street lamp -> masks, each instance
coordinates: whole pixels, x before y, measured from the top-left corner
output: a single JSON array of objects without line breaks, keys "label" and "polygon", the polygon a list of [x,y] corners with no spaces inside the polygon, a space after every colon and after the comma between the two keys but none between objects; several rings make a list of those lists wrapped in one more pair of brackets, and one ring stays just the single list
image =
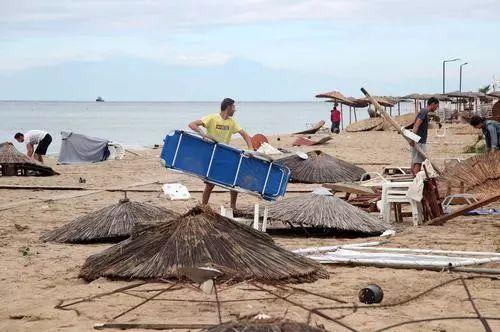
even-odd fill
[{"label": "street lamp", "polygon": [[460,73],[459,88],[460,93],[462,90],[462,67],[468,64],[468,62],[466,62],[460,65]]},{"label": "street lamp", "polygon": [[453,58],[455,59],[444,60],[443,63],[443,72],[442,70],[443,78],[443,83],[442,81],[443,87],[443,92],[441,93],[445,94],[445,64],[448,62],[452,62],[460,60],[459,58]]}]

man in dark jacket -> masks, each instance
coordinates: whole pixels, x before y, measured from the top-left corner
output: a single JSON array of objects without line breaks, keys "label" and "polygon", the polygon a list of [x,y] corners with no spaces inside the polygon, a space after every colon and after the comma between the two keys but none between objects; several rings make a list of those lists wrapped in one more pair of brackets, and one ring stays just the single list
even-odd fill
[{"label": "man in dark jacket", "polygon": [[482,130],[483,134],[485,138],[486,147],[487,151],[496,151],[500,150],[500,122],[492,120],[488,120],[479,116],[475,115],[470,120],[470,124],[474,127]]}]

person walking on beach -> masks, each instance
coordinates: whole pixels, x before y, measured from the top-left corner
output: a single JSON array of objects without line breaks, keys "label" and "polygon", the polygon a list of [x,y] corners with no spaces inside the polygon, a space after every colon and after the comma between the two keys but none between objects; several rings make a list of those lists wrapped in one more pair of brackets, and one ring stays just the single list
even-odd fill
[{"label": "person walking on beach", "polygon": [[[220,113],[210,114],[198,120],[189,123],[189,128],[218,142],[222,143],[229,144],[233,134],[238,133],[242,136],[250,150],[253,150],[250,136],[244,131],[234,119],[233,116],[236,110],[234,100],[230,98],[225,98],[222,102],[220,108]],[[202,204],[207,205],[214,186],[213,184],[205,182],[205,188],[203,193]],[[230,206],[232,209],[236,209],[237,193],[236,191],[230,191]],[[207,130],[205,135],[200,127],[203,127]]]},{"label": "person walking on beach", "polygon": [[27,156],[36,160],[43,164],[43,156],[46,155],[47,150],[52,141],[52,138],[50,134],[44,131],[40,130],[30,130],[24,134],[19,132],[15,134],[14,138],[21,143],[25,142],[27,149]]},{"label": "person walking on beach", "polygon": [[334,133],[338,134],[340,131],[341,112],[337,109],[338,105],[338,103],[335,103],[334,106],[331,111],[331,120],[332,124],[331,128],[331,132]]},{"label": "person walking on beach", "polygon": [[439,105],[438,98],[432,97],[427,100],[427,107],[421,109],[416,116],[415,121],[413,127],[413,133],[417,134],[421,138],[417,144],[413,141],[410,142],[411,148],[411,157],[412,161],[411,170],[413,175],[415,175],[421,170],[421,166],[425,159],[425,157],[423,156],[416,150],[415,145],[417,145],[426,153],[426,145],[428,133],[429,116],[429,112],[433,112],[438,109]]},{"label": "person walking on beach", "polygon": [[471,117],[470,121],[470,125],[474,127],[482,130],[485,139],[486,147],[487,152],[500,150],[500,122],[493,120],[488,120],[482,117],[476,115]]}]

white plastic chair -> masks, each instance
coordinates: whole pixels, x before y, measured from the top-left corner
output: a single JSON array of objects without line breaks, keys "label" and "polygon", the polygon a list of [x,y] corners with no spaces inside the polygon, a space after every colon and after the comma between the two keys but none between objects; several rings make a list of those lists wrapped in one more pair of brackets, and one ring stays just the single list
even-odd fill
[{"label": "white plastic chair", "polygon": [[381,213],[385,222],[390,222],[391,207],[397,208],[394,205],[405,203],[410,204],[412,211],[412,217],[413,225],[417,226],[423,221],[422,208],[421,202],[418,202],[408,198],[406,195],[408,189],[412,182],[391,182],[382,184],[382,196]]}]

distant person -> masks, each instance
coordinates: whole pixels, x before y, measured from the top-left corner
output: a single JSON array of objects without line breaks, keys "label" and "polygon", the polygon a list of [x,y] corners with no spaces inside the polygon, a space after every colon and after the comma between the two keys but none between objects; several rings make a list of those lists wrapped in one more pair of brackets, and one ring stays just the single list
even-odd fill
[{"label": "distant person", "polygon": [[331,120],[332,124],[331,128],[331,132],[334,133],[338,134],[340,131],[341,112],[338,109],[338,103],[335,103],[331,111]]},{"label": "distant person", "polygon": [[415,121],[413,127],[413,133],[417,134],[421,138],[417,144],[413,141],[410,142],[411,147],[411,154],[412,162],[411,169],[414,176],[421,170],[421,166],[425,159],[425,157],[423,156],[416,150],[415,145],[417,145],[426,153],[426,146],[428,133],[429,117],[429,112],[433,112],[438,109],[439,105],[438,98],[432,97],[427,100],[427,107],[421,109],[416,116]]},{"label": "distant person", "polygon": [[[204,134],[200,126],[206,128],[206,135],[218,142],[222,143],[229,144],[233,134],[238,133],[241,135],[246,142],[249,149],[253,150],[250,136],[242,129],[234,119],[233,116],[236,110],[234,100],[226,97],[221,103],[220,112],[208,115],[198,120],[189,123],[189,128],[201,134]],[[203,193],[202,204],[207,205],[214,185],[206,182],[205,188]],[[230,190],[230,205],[232,209],[236,209],[237,193],[238,192]]]},{"label": "distant person", "polygon": [[21,143],[25,142],[27,150],[27,156],[36,160],[43,164],[43,156],[46,155],[48,148],[52,141],[52,138],[50,134],[44,131],[40,130],[30,130],[24,134],[19,132],[15,134],[14,138]]},{"label": "distant person", "polygon": [[474,127],[482,130],[485,140],[486,145],[486,149],[488,152],[493,150],[496,151],[500,150],[500,122],[493,120],[488,120],[480,116],[474,115],[470,120],[470,125]]}]

